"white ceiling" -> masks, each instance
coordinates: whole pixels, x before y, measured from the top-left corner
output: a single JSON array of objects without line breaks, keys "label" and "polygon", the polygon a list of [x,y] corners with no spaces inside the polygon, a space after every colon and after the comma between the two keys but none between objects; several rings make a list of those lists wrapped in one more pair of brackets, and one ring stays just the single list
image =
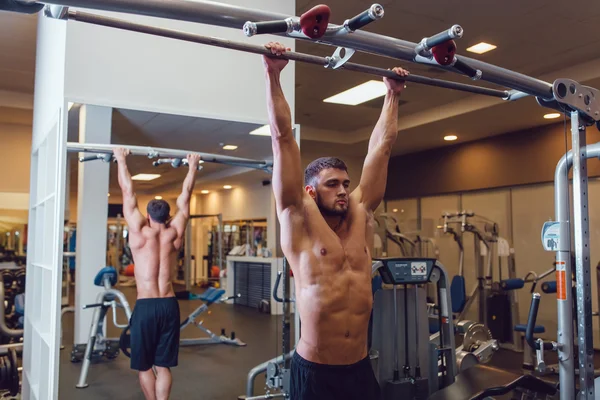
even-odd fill
[{"label": "white ceiling", "polygon": [[[600,16],[600,1],[578,0],[567,2],[556,0],[501,1],[493,0],[446,0],[442,2],[429,0],[381,0],[386,12],[383,19],[369,25],[366,30],[414,42],[459,23],[465,30],[464,38],[457,40],[458,53],[549,81],[559,77],[567,77],[595,87],[600,87],[600,37],[596,23]],[[449,145],[550,123],[541,117],[546,112],[531,97],[510,103],[471,94],[413,84],[403,94],[399,115],[400,136],[393,153],[397,155]],[[379,115],[382,100],[378,99],[355,107],[322,103],[323,99],[367,80],[380,78],[342,70],[332,71],[317,66],[297,63],[296,68],[296,122],[302,126],[302,150],[329,151],[333,154],[363,156],[366,150],[367,139]],[[114,113],[113,140],[122,143],[177,148],[232,155],[220,149],[219,143],[231,142],[241,147],[234,155],[252,158],[267,157],[271,152],[268,138],[248,136],[250,125],[123,110]],[[12,112],[32,98],[35,60],[36,16],[0,12],[0,54],[11,56],[0,58],[0,121],[11,119],[22,123],[32,112]],[[458,75],[427,67],[358,52],[351,61],[387,68],[400,64],[415,74],[470,83],[475,83]],[[367,8],[372,2],[360,0],[327,0],[332,12],[331,22],[339,23]],[[332,53],[334,48],[305,41],[297,41],[296,51],[324,56]],[[483,55],[467,54],[464,49],[482,40],[497,45],[498,49]],[[160,166],[166,185],[178,185],[185,171]],[[207,165],[201,176],[218,176],[231,167]],[[316,0],[296,0],[298,15],[321,2]],[[459,142],[447,143],[441,139],[447,132],[459,135]],[[149,167],[139,161],[132,162],[132,168],[140,171]],[[260,183],[262,179],[253,172],[246,178]],[[488,87],[497,87],[483,82],[475,82]]]}]

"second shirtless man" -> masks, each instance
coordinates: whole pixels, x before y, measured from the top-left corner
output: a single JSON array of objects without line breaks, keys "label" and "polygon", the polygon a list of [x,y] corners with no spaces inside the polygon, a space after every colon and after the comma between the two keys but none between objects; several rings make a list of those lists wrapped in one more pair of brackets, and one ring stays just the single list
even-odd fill
[{"label": "second shirtless man", "polygon": [[[114,152],[118,165],[118,180],[123,194],[123,212],[129,231],[129,242],[135,266],[134,272],[137,290],[137,298],[130,322],[131,340],[131,368],[139,371],[140,384],[146,400],[165,400],[169,398],[172,384],[171,368],[177,366],[180,334],[180,309],[173,289],[172,278],[176,267],[177,255],[183,244],[184,235],[190,213],[190,200],[194,187],[196,173],[200,158],[197,154],[188,155],[189,170],[183,184],[183,190],[177,200],[178,211],[171,220],[169,204],[163,200],[151,200],[147,207],[147,218],[140,212],[126,160],[129,151],[118,147]],[[152,368],[156,368],[156,377]]]},{"label": "second shirtless man", "polygon": [[[280,74],[289,61],[277,57],[263,56],[267,86],[267,101],[274,159],[272,182],[281,229],[281,246],[294,274],[296,293],[296,303],[301,322],[301,336],[291,363],[290,399],[294,400],[347,399],[373,400],[380,398],[380,389],[369,360],[367,345],[368,325],[372,306],[370,249],[373,241],[373,212],[384,198],[388,164],[392,148],[397,138],[399,97],[404,87],[404,81],[384,78],[387,90],[381,115],[371,136],[359,185],[351,194],[348,189],[350,181],[345,162],[333,157],[321,158],[311,162],[302,175],[300,151],[292,132],[291,113],[280,84]],[[275,56],[286,52],[286,48],[277,42],[266,45]],[[408,72],[396,67],[395,72],[401,77],[407,76]]]}]

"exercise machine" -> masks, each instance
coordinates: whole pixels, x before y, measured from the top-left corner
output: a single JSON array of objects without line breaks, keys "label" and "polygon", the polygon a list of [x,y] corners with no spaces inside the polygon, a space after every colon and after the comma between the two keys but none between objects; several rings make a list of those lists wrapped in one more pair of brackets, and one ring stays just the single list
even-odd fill
[{"label": "exercise machine", "polygon": [[[374,371],[383,393],[383,399],[424,399],[431,394],[453,383],[457,374],[454,331],[451,313],[451,299],[447,274],[442,264],[437,259],[417,258],[383,258],[374,260],[372,269],[374,297],[371,328],[369,338],[369,351]],[[419,338],[428,338],[427,307],[424,284],[435,283],[439,301],[439,313],[440,332],[438,344]],[[399,362],[403,362],[402,369]]]},{"label": "exercise machine", "polygon": [[232,332],[230,338],[226,334],[225,329],[222,328],[220,335],[216,335],[207,328],[203,326],[203,321],[196,322],[196,318],[201,314],[209,309],[209,306],[215,303],[223,303],[241,296],[239,295],[224,298],[225,290],[221,289],[217,289],[211,287],[198,297],[205,302],[191,313],[180,325],[180,331],[183,331],[187,326],[191,325],[195,326],[205,333],[207,337],[190,339],[180,339],[180,344],[183,346],[210,344],[216,344],[220,343],[238,346],[246,346],[246,343],[235,337],[235,332]]},{"label": "exercise machine", "polygon": [[[112,308],[113,320],[114,325],[121,329],[128,326],[131,316],[131,310],[128,302],[123,293],[113,288],[118,283],[118,275],[116,269],[111,266],[107,266],[99,271],[94,280],[95,285],[105,289],[97,295],[96,303],[83,306],[84,309],[94,308],[94,313],[88,341],[84,346],[83,353],[80,345],[75,345],[71,355],[71,362],[78,362],[83,361],[78,382],[76,388],[84,388],[88,387],[87,378],[92,359],[99,359],[103,356],[109,359],[113,359],[117,357],[119,353],[119,339],[113,339],[105,337],[104,330],[104,324],[107,312]],[[122,308],[126,314],[127,320],[127,324],[119,324],[117,321],[117,308]]]},{"label": "exercise machine", "polygon": [[[507,336],[509,329],[521,336],[515,339],[513,335],[513,350],[523,352],[523,358],[522,369],[534,371],[540,374],[552,373],[555,371],[553,367],[544,368],[540,365],[540,370],[534,367],[535,363],[534,356],[529,346],[522,346],[526,331],[527,324],[517,324],[510,327],[505,327],[504,334]],[[516,278],[504,280],[499,283],[500,289],[505,292],[514,291],[524,288],[526,284],[531,283],[530,293],[534,293],[538,283],[556,271],[556,265],[539,275],[534,271],[529,271],[524,278]],[[541,288],[544,293],[556,293],[556,282],[548,281],[542,283]],[[546,332],[546,328],[542,325],[534,325],[534,334],[541,334]]]},{"label": "exercise machine", "polygon": [[[290,372],[291,358],[295,351],[291,345],[291,303],[295,302],[294,298],[291,294],[291,271],[287,261],[284,257],[282,271],[279,271],[272,295],[276,301],[282,303],[283,307],[282,330],[282,354],[272,359],[258,365],[251,369],[247,378],[246,395],[238,396],[238,400],[256,400],[280,398],[289,399],[290,383]],[[262,373],[266,373],[266,380],[265,385],[266,393],[263,395],[254,396],[254,384],[256,377]],[[299,314],[296,310],[295,315],[295,328],[294,349],[298,342],[300,335],[300,325]],[[282,278],[283,276],[283,282],[281,296],[279,294],[279,290]]]},{"label": "exercise machine", "polygon": [[[459,248],[459,274],[453,278],[451,288],[453,304],[453,310],[456,322],[464,320],[474,302],[478,299],[478,316],[477,321],[488,327],[492,335],[498,342],[501,347],[521,352],[523,348],[518,331],[512,332],[513,327],[519,325],[519,315],[517,297],[516,293],[509,291],[507,286],[516,282],[516,271],[514,255],[514,249],[510,248],[507,240],[499,236],[498,224],[471,211],[462,211],[454,213],[446,213],[442,215],[444,222],[442,228],[444,233],[452,235]],[[463,239],[466,232],[474,235],[475,272],[476,281],[471,292],[467,296],[464,275],[464,250]],[[494,280],[493,267],[494,256],[498,259],[498,278]],[[505,258],[508,272],[504,276],[502,266]],[[460,229],[454,229],[451,225],[460,224]],[[506,281],[507,285],[501,285]],[[509,279],[503,280],[505,276]],[[510,320],[510,324],[505,323]]]}]

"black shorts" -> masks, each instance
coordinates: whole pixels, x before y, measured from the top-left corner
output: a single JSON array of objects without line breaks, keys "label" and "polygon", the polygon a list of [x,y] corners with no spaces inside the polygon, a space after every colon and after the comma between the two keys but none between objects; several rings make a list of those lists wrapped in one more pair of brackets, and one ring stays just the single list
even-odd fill
[{"label": "black shorts", "polygon": [[155,366],[170,368],[177,366],[180,335],[180,314],[179,305],[175,297],[167,298],[154,298],[138,299],[135,304],[130,323],[131,343],[131,368],[140,371],[146,371]]},{"label": "black shorts", "polygon": [[381,396],[381,391],[372,368],[370,360],[368,356],[364,359],[354,364],[348,365],[328,365],[314,363],[306,360],[295,352],[291,361],[290,384],[290,400],[335,400],[339,399],[350,400],[379,400]]}]

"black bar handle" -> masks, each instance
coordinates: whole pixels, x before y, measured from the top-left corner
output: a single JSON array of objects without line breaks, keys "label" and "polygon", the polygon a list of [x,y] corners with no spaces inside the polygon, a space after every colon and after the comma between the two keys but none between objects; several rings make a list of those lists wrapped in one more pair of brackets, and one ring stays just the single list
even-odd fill
[{"label": "black bar handle", "polygon": [[97,156],[99,155],[91,155],[89,156],[83,156],[79,158],[79,161],[82,162],[86,162],[96,160],[97,160],[101,159]]},{"label": "black bar handle", "polygon": [[[525,338],[528,344],[531,348],[535,350],[539,350],[539,343],[536,342],[533,336],[541,297],[539,293],[533,293],[532,298],[526,329]],[[544,350],[553,350],[553,344],[549,342],[544,342],[543,347]]]},{"label": "black bar handle", "polygon": [[466,75],[475,80],[480,79],[482,75],[481,71],[474,68],[473,68],[456,57],[455,60],[454,65],[453,63],[454,68]]},{"label": "black bar handle", "polygon": [[362,28],[372,22],[383,17],[384,13],[383,5],[377,4],[373,4],[370,8],[366,10],[352,18],[345,21],[344,25],[348,30],[352,32]]},{"label": "black bar handle", "polygon": [[539,344],[535,342],[533,336],[533,332],[535,327],[540,300],[540,293],[533,293],[529,312],[528,317],[526,329],[525,338],[528,344],[531,348],[535,350],[539,349]]},{"label": "black bar handle", "polygon": [[23,2],[15,0],[0,0],[0,10],[9,11],[20,13],[31,14],[35,14],[42,10],[42,8],[46,5],[42,3],[37,3]]},{"label": "black bar handle", "polygon": [[84,309],[99,307],[103,306],[105,304],[101,303],[96,303],[98,304],[94,304],[84,305],[83,308]]},{"label": "black bar handle", "polygon": [[280,284],[282,273],[284,272],[280,271],[279,270],[275,285],[273,291],[273,298],[278,302],[282,303],[285,301],[279,297],[277,293]]},{"label": "black bar handle", "polygon": [[447,30],[434,35],[430,37],[425,40],[426,46],[430,49],[438,45],[453,39],[462,37],[463,33],[463,28],[459,25],[454,25]]},{"label": "black bar handle", "polygon": [[278,21],[251,22],[250,21],[244,23],[243,30],[246,36],[250,37],[255,35],[266,34],[290,33],[292,28],[291,21],[285,20]]}]

